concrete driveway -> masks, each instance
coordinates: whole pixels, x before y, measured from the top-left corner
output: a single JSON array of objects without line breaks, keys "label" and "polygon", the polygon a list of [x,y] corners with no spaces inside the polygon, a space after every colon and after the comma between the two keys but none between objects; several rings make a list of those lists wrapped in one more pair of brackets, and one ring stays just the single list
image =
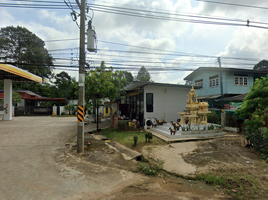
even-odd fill
[{"label": "concrete driveway", "polygon": [[98,165],[86,162],[76,156],[69,154],[65,145],[68,140],[75,137],[76,133],[76,118],[72,117],[16,117],[11,121],[0,121],[0,192],[1,200],[7,200],[18,199],[22,200],[39,199],[97,199],[107,197],[112,197],[116,187],[119,190],[136,180],[140,177],[128,171]]}]

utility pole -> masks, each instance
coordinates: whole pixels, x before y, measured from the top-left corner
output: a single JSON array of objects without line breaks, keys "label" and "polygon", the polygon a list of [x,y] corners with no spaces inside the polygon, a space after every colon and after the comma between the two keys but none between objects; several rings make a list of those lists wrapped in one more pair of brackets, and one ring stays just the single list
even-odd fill
[{"label": "utility pole", "polygon": [[[222,76],[222,72],[220,69],[220,85],[221,99],[221,109],[224,109],[223,102],[223,87]],[[219,56],[218,58],[219,68],[221,68],[221,61]]]},{"label": "utility pole", "polygon": [[79,72],[78,93],[78,101],[77,122],[77,153],[83,153],[84,151],[84,123],[85,103],[85,67],[84,69],[85,61],[85,0],[81,0],[81,4],[80,5],[78,0],[76,0],[77,3],[80,9],[80,38],[79,59]]}]

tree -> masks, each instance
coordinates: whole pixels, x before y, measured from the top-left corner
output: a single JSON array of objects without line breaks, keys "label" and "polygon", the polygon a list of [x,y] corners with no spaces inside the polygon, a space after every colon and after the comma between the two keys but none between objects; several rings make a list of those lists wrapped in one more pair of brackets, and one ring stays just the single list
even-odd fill
[{"label": "tree", "polygon": [[268,70],[268,61],[267,60],[263,60],[261,61],[254,66],[253,70],[266,70],[264,71]]},{"label": "tree", "polygon": [[268,75],[267,77],[263,77],[260,79],[256,79],[253,86],[252,85],[249,92],[246,96],[244,100],[243,105],[238,111],[237,109],[237,114],[241,116],[240,117],[250,118],[256,111],[256,110],[260,110],[264,111],[266,107],[267,109],[268,107]]},{"label": "tree", "polygon": [[20,68],[25,69],[32,73],[42,77],[50,78],[52,76],[53,64],[53,59],[51,55],[49,55],[47,49],[44,47],[45,45],[44,41],[31,32],[25,28],[18,26],[16,27],[10,26],[3,28],[1,28],[0,33],[0,59],[8,63],[11,63],[16,66]]},{"label": "tree", "polygon": [[68,104],[64,106],[64,109],[68,111],[69,111],[69,115],[74,113],[74,112],[76,109],[74,104]]},{"label": "tree", "polygon": [[51,85],[47,83],[43,84],[37,83],[15,83],[17,82],[13,83],[13,89],[16,90],[29,90],[41,96],[46,97],[51,97]]},{"label": "tree", "polygon": [[12,101],[13,105],[17,103],[21,103],[22,99],[20,94],[17,92],[12,91]]},{"label": "tree", "polygon": [[134,79],[132,73],[127,71],[123,71],[123,74],[126,79],[126,84],[131,83],[129,82],[133,82]]},{"label": "tree", "polygon": [[136,75],[136,80],[139,81],[149,82],[153,81],[151,79],[151,77],[149,73],[145,67],[143,65],[138,72],[137,77]]},{"label": "tree", "polygon": [[[18,92],[12,91],[12,103],[13,105],[17,103],[21,103],[22,99],[20,94]],[[4,102],[4,99],[0,99],[0,102]]]},{"label": "tree", "polygon": [[235,112],[242,118],[247,118],[244,123],[245,125],[245,131],[244,133],[246,137],[254,146],[256,150],[262,157],[264,159],[268,162],[268,127],[267,129],[268,123],[268,76],[260,79],[256,79],[253,86],[252,85],[249,92],[245,98],[242,107]]},{"label": "tree", "polygon": [[109,98],[110,102],[114,101],[115,100],[120,97],[121,93],[121,89],[122,89],[126,80],[123,74],[123,71],[117,71],[119,70],[114,71],[112,67],[107,68],[104,61],[102,61],[100,67],[95,68],[95,70],[90,70],[90,72],[86,73],[85,82],[85,99],[86,103],[89,103],[91,99],[94,105],[99,97],[100,98]]},{"label": "tree", "polygon": [[55,85],[51,87],[51,96],[54,97],[61,98],[74,99],[78,97],[75,95],[76,87],[77,83],[74,77],[73,78],[67,73],[63,71],[58,74],[56,74],[55,79],[56,79],[54,83]]}]

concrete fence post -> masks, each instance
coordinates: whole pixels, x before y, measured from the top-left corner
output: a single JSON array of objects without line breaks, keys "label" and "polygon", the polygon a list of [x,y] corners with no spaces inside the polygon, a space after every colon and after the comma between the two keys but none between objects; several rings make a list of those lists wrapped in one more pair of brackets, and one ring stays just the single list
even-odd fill
[{"label": "concrete fence post", "polygon": [[226,124],[226,113],[224,112],[225,113],[221,113],[221,124],[223,127],[224,128]]}]

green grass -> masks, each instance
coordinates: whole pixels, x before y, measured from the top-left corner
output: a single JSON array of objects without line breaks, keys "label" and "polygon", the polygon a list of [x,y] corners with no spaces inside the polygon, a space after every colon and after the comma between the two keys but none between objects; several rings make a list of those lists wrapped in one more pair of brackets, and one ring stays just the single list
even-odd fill
[{"label": "green grass", "polygon": [[[145,131],[123,131],[115,130],[110,128],[108,129],[102,130],[101,134],[105,136],[110,140],[115,141],[129,148],[131,148],[139,151],[142,147],[147,146],[159,145],[166,144],[165,142],[161,140],[156,137],[152,137],[154,138],[150,140],[150,143],[147,142],[146,144],[145,139]],[[137,145],[135,147],[134,145],[134,141],[133,137],[136,136],[138,137]]]},{"label": "green grass", "polygon": [[[102,130],[101,134],[107,137],[110,141],[115,141],[127,147],[137,151],[141,151],[141,149],[145,146],[153,146],[166,144],[165,142],[153,136],[153,138],[149,141],[151,142],[145,142],[145,134],[148,132],[142,131],[133,131],[135,130],[125,131],[115,130],[111,128],[106,129]],[[154,176],[160,171],[162,170],[162,167],[163,163],[161,162],[153,162],[148,160],[142,156],[141,160],[142,161],[138,162],[138,167],[140,171],[147,175]],[[137,136],[138,140],[136,146],[134,146],[134,137]]]},{"label": "green grass", "polygon": [[163,163],[158,164],[158,163],[141,162],[140,162],[138,164],[139,168],[145,175],[149,175],[153,176],[158,175],[156,174],[162,170],[162,165]]},{"label": "green grass", "polygon": [[200,174],[196,176],[196,179],[205,181],[208,184],[221,186],[225,193],[231,195],[232,199],[242,200],[259,199],[267,199],[267,179],[262,177],[258,177],[261,172],[256,169],[234,169],[228,168],[230,169],[221,169],[213,170],[206,174]]}]

